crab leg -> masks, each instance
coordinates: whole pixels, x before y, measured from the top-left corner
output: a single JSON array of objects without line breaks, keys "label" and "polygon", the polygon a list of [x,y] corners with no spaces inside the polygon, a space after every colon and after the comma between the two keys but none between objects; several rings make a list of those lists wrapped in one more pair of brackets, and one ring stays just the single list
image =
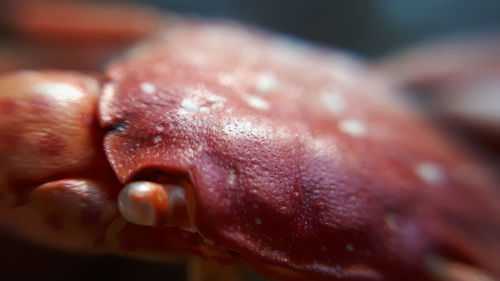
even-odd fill
[{"label": "crab leg", "polygon": [[[485,34],[473,35],[469,34],[432,41],[385,58],[378,66],[379,70],[386,73],[398,87],[413,93],[424,107],[427,113],[448,127],[457,130],[469,139],[480,143],[482,147],[491,150],[484,156],[496,164],[500,147],[500,94],[498,90],[500,86],[500,36],[493,34]],[[491,156],[491,152],[496,154]]]},{"label": "crab leg", "polygon": [[99,243],[108,226],[118,215],[115,204],[110,198],[108,191],[104,186],[86,179],[64,179],[46,183],[35,188],[31,193],[25,204],[5,210],[0,212],[0,221],[9,221],[5,226],[12,232],[40,243],[46,243],[58,248],[91,251],[96,251],[95,245]]},{"label": "crab leg", "polygon": [[0,72],[4,72],[9,70],[50,68],[76,70],[99,71],[109,59],[135,43],[155,33],[162,24],[163,18],[156,10],[140,5],[117,3],[103,3],[80,1],[74,1],[46,0],[42,1],[24,0],[17,1],[7,0],[2,6],[5,18],[3,23],[11,35],[6,42],[4,37],[0,49]]},{"label": "crab leg", "polygon": [[0,78],[0,112],[2,116],[0,124],[0,143],[1,153],[0,172],[5,183],[0,189],[3,195],[1,200],[3,205],[12,205],[20,202],[26,190],[14,189],[13,185],[23,182],[32,184],[41,183],[45,179],[53,177],[62,171],[69,173],[80,170],[96,162],[98,157],[98,147],[96,142],[99,136],[94,119],[95,106],[99,91],[99,82],[93,77],[74,73],[25,71],[6,75]]},{"label": "crab leg", "polygon": [[[111,200],[116,192],[112,187],[116,184],[110,171],[105,166],[98,172],[91,171],[95,165],[102,165],[105,160],[100,152],[98,143],[99,133],[95,123],[94,113],[96,101],[99,95],[99,82],[95,77],[74,73],[25,71],[6,75],[0,78],[0,110],[2,117],[0,124],[0,203],[3,208],[0,212],[0,223],[14,232],[18,232],[35,240],[60,246],[69,245],[87,248],[103,229],[118,215],[115,205]],[[97,180],[89,180],[90,176]]]},{"label": "crab leg", "polygon": [[128,4],[99,3],[83,1],[74,1],[46,0],[42,1],[23,0],[19,1],[9,1],[9,23],[19,32],[25,35],[31,41],[52,45],[71,45],[75,46],[83,44],[87,46],[106,43],[113,45],[127,45],[137,41],[149,35],[158,28],[162,19],[156,10],[140,5]]}]

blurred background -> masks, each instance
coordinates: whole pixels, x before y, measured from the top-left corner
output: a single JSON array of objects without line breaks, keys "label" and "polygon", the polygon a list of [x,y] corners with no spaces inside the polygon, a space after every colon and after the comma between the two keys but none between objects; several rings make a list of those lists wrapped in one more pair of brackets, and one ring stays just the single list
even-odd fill
[{"label": "blurred background", "polygon": [[[499,38],[496,34],[500,29],[500,0],[429,0],[411,1],[389,0],[353,0],[347,1],[317,0],[145,0],[141,1],[93,1],[97,3],[111,2],[120,5],[126,2],[145,5],[175,13],[206,18],[228,19],[252,25],[300,40],[305,40],[331,48],[337,48],[376,62],[381,71],[394,74],[396,84],[409,91],[415,91],[433,97],[430,103],[441,112],[446,112],[450,99],[457,99],[457,95],[457,81],[473,81],[468,83],[484,85],[483,81],[491,81],[496,74],[496,82],[485,96],[491,96],[491,91],[496,91],[492,98],[480,98],[489,108],[480,105],[465,118],[478,133],[493,150],[498,149],[498,123],[500,83],[500,61],[489,67],[487,72],[479,77],[477,69],[484,69],[484,61],[492,61],[491,56],[498,59],[500,46],[496,41],[484,48],[470,47],[463,49],[445,49],[450,56],[441,61],[443,54],[432,49],[419,49],[407,56],[394,58],[390,56],[408,47],[432,40],[460,34],[489,34],[486,41],[491,42],[490,38]],[[186,280],[184,265],[163,265],[132,260],[116,257],[85,257],[68,254],[25,243],[1,234],[0,239],[0,279],[5,280],[29,280],[49,278],[53,280],[81,280],[102,279],[139,280],[143,279]],[[33,66],[37,68],[50,67],[71,69],[78,64],[75,51],[84,63],[76,68],[93,71],[95,66],[102,64],[101,58],[108,58],[111,52],[121,48],[109,48],[104,51],[93,51],[90,55],[80,50],[82,44],[64,47],[68,42],[53,41],[49,42],[36,39],[37,31],[30,35],[25,27],[32,24],[12,7],[37,7],[26,13],[44,14],[51,19],[50,11],[43,10],[45,1],[10,1],[2,0],[0,4],[0,72]],[[479,116],[486,110],[491,110],[494,120],[484,128],[484,116]],[[466,55],[471,56],[476,68],[461,62],[460,58]],[[468,47],[468,41],[479,42],[464,36],[460,42]],[[414,67],[416,60],[423,63],[421,68]],[[451,61],[456,63],[448,68],[442,66]],[[463,111],[458,113],[458,120],[463,120]],[[451,119],[456,120],[457,114],[452,112]],[[498,154],[490,154],[492,159],[497,159]],[[490,56],[477,58],[478,53]],[[140,32],[132,39],[140,39]],[[129,40],[119,47],[125,48]],[[444,102],[440,97],[446,92]],[[388,57],[387,61],[379,60],[384,57]],[[472,103],[462,99],[462,103]],[[464,95],[470,98],[470,92]],[[444,114],[447,120],[451,116]]]},{"label": "blurred background", "polygon": [[[136,3],[180,14],[208,18],[229,19],[245,23],[283,34],[325,45],[341,48],[366,57],[378,57],[417,43],[453,34],[497,31],[500,26],[500,2],[493,0],[431,0],[413,1],[383,0],[353,0],[349,1],[319,0],[308,1],[304,0],[206,0],[128,0],[124,1],[102,0],[96,1],[82,0],[78,2],[103,3]],[[14,35],[8,19],[12,14],[12,10],[7,8],[13,4],[28,3],[39,6],[43,2],[55,2],[50,0],[1,0],[0,5],[0,20],[3,35],[1,39]],[[72,0],[65,0],[56,2],[69,2]]]},{"label": "blurred background", "polygon": [[211,1],[195,0],[147,0],[139,2],[183,14],[206,17],[231,19],[258,26],[277,32],[325,45],[343,48],[363,56],[378,57],[422,41],[457,33],[485,31],[494,31],[500,29],[500,2],[493,0],[470,1],[466,0],[425,0],[421,1],[371,0],[336,1],[332,0],[275,0],[271,1],[261,0],[215,0]]}]

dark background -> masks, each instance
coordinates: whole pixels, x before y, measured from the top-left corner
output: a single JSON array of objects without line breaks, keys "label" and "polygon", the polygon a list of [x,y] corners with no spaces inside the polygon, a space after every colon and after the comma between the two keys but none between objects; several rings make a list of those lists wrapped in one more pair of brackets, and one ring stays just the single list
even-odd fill
[{"label": "dark background", "polygon": [[216,18],[228,18],[325,45],[338,47],[349,50],[364,56],[380,56],[421,41],[456,33],[486,31],[494,31],[500,29],[500,1],[492,0],[422,0],[416,1],[386,0],[347,0],[343,1],[325,0],[216,0],[209,1],[199,0],[144,0],[139,2],[184,14]]},{"label": "dark background", "polygon": [[[199,0],[148,0],[139,2],[178,13],[203,17],[231,19],[260,27],[275,32],[333,47],[344,49],[365,57],[379,57],[423,41],[451,34],[467,32],[494,31],[500,28],[500,1],[490,0],[426,0],[422,1],[382,0],[347,0],[343,1],[325,0],[308,1],[286,0],[215,0],[211,1]],[[178,265],[161,265],[114,257],[83,257],[71,255],[24,243],[5,236],[0,236],[0,279],[5,280],[124,280],[185,280],[184,266]]]}]

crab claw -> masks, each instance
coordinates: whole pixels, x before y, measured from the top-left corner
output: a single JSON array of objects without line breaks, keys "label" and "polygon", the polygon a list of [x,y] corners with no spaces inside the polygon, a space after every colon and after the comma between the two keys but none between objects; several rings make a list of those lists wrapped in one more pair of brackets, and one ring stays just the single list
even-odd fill
[{"label": "crab claw", "polygon": [[0,112],[2,116],[0,123],[0,177],[3,181],[0,187],[0,205],[14,205],[22,203],[33,187],[45,182],[49,179],[60,178],[58,175],[70,173],[84,169],[96,160],[97,151],[94,119],[95,105],[98,98],[99,86],[96,79],[89,76],[73,73],[24,71],[5,75],[0,78]]},{"label": "crab claw", "polygon": [[[201,243],[201,239],[190,232],[169,228],[155,228],[129,223],[119,213],[117,201],[122,185],[117,181],[102,150],[102,130],[97,124],[96,106],[101,90],[99,80],[93,76],[77,73],[53,71],[21,71],[0,76],[0,165],[0,229],[9,234],[54,247],[86,253],[95,252],[118,253],[146,258],[165,259],[166,253],[181,254]],[[164,210],[159,224],[176,225],[184,229],[189,227],[187,211],[189,204],[184,203],[185,193],[177,186],[135,182],[127,185],[121,193],[120,202],[122,213],[126,218],[135,217],[134,221],[144,225],[137,213],[140,209],[137,196],[133,198],[129,196],[137,193],[137,186],[147,186],[143,199],[149,198],[151,185],[163,201],[159,200],[153,211]],[[169,204],[160,205],[161,201]]]},{"label": "crab claw", "polygon": [[[100,91],[99,81],[95,77],[82,74],[51,71],[42,72],[24,71],[4,75],[0,79],[0,112],[2,116],[0,123],[0,207],[0,225],[12,233],[17,233],[32,240],[67,248],[88,248],[99,236],[105,226],[118,215],[115,204],[110,200],[116,196],[114,178],[111,171],[106,169],[104,156],[100,153],[99,130],[95,120],[95,107]],[[104,168],[95,169],[98,165]]]}]

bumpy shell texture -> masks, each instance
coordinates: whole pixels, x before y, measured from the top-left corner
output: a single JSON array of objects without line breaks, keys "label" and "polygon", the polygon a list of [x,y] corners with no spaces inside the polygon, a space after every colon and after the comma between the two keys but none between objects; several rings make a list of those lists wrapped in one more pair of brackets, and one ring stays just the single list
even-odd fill
[{"label": "bumpy shell texture", "polygon": [[321,279],[370,280],[405,278],[409,280],[424,274],[426,261],[432,256],[455,257],[492,270],[500,267],[500,213],[493,183],[471,161],[407,106],[398,100],[384,84],[355,60],[342,55],[232,25],[183,22],[170,27],[160,37],[133,50],[122,60],[111,65],[108,71],[109,79],[100,102],[100,118],[103,126],[113,128],[105,138],[105,149],[111,164],[121,182],[126,183],[142,170],[152,168],[189,177],[196,200],[195,226],[200,235],[239,254],[251,263],[277,265]]}]

